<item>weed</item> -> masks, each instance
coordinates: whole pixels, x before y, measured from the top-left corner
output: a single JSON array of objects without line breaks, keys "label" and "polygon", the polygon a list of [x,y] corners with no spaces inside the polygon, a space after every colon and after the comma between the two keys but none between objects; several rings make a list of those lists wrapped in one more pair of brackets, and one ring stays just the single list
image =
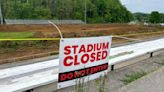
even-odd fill
[{"label": "weed", "polygon": [[45,49],[49,48],[50,44],[54,43],[51,41],[1,41],[0,44],[0,51],[1,49],[0,53],[4,52],[4,53],[16,51],[17,49],[27,47],[35,47],[41,49]]},{"label": "weed", "polygon": [[80,78],[78,79],[77,79],[75,87],[75,92],[85,92],[85,86],[84,88],[85,84],[84,86],[85,83],[84,78]]},{"label": "weed", "polygon": [[98,92],[105,92],[106,79],[105,77],[100,77],[99,88]]},{"label": "weed", "polygon": [[147,73],[143,71],[139,71],[141,72],[134,72],[130,74],[126,74],[125,76],[121,81],[126,85],[142,77],[146,75]]},{"label": "weed", "polygon": [[[96,86],[92,87],[94,86],[90,86],[95,84],[91,81],[89,81],[89,76],[88,78],[88,81],[86,82],[85,83],[85,78],[81,78],[76,81],[75,89],[76,91],[74,92],[90,92],[90,90],[98,90],[95,92],[108,92],[106,88],[105,89],[106,84],[107,76],[101,76],[99,79],[95,80]],[[97,88],[99,89],[96,89]]]},{"label": "weed", "polygon": [[95,80],[96,85],[98,88],[98,92],[108,92],[106,87],[107,75],[103,76],[102,75],[99,79]]},{"label": "weed", "polygon": [[57,52],[52,52],[54,53],[50,53],[50,56],[60,54]]},{"label": "weed", "polygon": [[164,66],[164,60],[161,61],[163,62],[155,62],[158,64]]}]

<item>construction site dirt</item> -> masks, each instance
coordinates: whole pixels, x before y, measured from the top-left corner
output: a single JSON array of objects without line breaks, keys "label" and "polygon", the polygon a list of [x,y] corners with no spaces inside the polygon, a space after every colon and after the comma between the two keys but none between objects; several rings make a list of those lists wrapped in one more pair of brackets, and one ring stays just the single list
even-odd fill
[{"label": "construction site dirt", "polygon": [[[149,39],[157,37],[163,37],[164,35],[164,27],[156,25],[145,25],[147,26],[142,25],[138,25],[118,24],[75,24],[77,25],[70,24],[67,24],[63,25],[58,25],[61,31],[64,38],[71,38],[86,37],[105,36],[114,35],[126,37],[141,40]],[[23,60],[25,60],[33,58],[48,56],[56,54],[58,54],[59,44],[59,40],[53,41],[49,41],[43,40],[45,41],[1,41],[0,44],[0,64],[15,62]],[[23,38],[60,38],[60,36],[57,30],[51,25],[0,25],[0,37],[2,40],[4,36],[1,37],[2,33],[8,32],[8,34],[11,32],[19,33],[21,32],[27,34],[26,32],[33,32],[32,36],[26,37]],[[133,42],[133,41],[120,38],[113,38],[113,40],[112,45],[126,43]],[[10,36],[10,35],[5,36],[5,38],[17,38],[17,36],[11,37]]]}]

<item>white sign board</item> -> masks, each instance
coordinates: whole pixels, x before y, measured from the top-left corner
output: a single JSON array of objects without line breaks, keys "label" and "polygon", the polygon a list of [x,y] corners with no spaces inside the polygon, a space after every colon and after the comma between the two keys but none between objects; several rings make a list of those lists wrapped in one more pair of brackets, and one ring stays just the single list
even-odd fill
[{"label": "white sign board", "polygon": [[76,84],[78,79],[80,78],[84,78],[83,82],[84,81],[92,80],[100,77],[107,73],[109,56],[110,49],[111,47],[112,37],[108,36],[102,36],[104,37],[99,37],[81,38],[72,38],[64,39],[60,40],[60,44],[59,65],[59,72],[58,85],[58,89],[74,85]]}]

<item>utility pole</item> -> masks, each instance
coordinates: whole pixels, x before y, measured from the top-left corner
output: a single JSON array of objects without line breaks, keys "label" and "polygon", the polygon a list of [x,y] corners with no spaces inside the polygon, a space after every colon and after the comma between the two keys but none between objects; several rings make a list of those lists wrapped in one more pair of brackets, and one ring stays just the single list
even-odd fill
[{"label": "utility pole", "polygon": [[29,0],[26,0],[26,3],[29,3]]},{"label": "utility pole", "polygon": [[85,0],[85,13],[84,11],[85,15],[84,13],[84,20],[86,25],[87,23],[87,1]]},{"label": "utility pole", "polygon": [[0,4],[0,24],[3,24],[3,16],[2,12],[1,3]]},{"label": "utility pole", "polygon": [[164,18],[164,13],[162,16],[162,23],[164,23],[163,16]]}]

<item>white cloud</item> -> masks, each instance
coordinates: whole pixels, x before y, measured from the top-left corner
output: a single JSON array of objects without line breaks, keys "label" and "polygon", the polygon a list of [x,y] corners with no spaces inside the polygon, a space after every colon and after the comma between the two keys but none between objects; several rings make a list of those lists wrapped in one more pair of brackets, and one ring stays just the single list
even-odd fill
[{"label": "white cloud", "polygon": [[122,4],[126,4],[130,2],[127,0],[121,0]]},{"label": "white cloud", "polygon": [[158,11],[164,13],[164,0],[121,0],[121,1],[123,4],[124,5],[131,11],[134,12],[141,12],[150,13],[152,11]]}]

